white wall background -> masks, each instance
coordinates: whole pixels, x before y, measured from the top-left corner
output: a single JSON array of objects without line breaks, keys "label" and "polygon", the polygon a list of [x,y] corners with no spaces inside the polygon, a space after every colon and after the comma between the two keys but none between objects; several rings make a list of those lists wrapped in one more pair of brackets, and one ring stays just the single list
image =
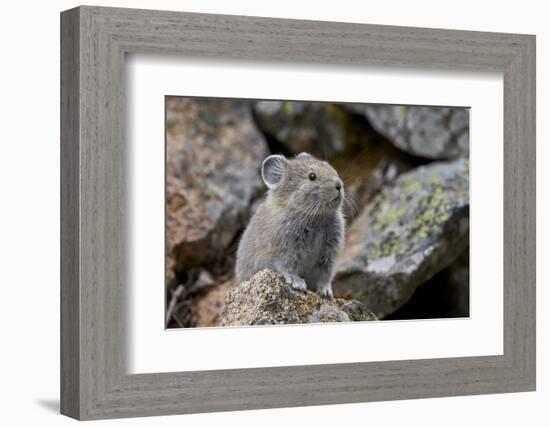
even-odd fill
[{"label": "white wall background", "polygon": [[[74,1],[57,0],[46,2],[4,2],[2,9],[2,62],[0,66],[0,207],[0,320],[1,329],[0,419],[3,425],[67,425],[73,421],[58,415],[59,350],[59,11],[79,5]],[[315,407],[109,421],[109,425],[132,426],[161,425],[214,426],[299,425],[333,426],[352,423],[360,425],[461,426],[488,423],[502,427],[519,425],[544,426],[550,423],[550,371],[548,367],[550,336],[548,332],[550,293],[545,287],[550,278],[544,264],[549,256],[549,227],[543,220],[550,217],[550,204],[547,183],[550,179],[549,157],[549,124],[543,120],[550,115],[548,80],[550,73],[550,29],[544,2],[539,0],[507,1],[394,1],[384,0],[365,2],[342,0],[330,2],[315,1],[193,0],[121,1],[94,1],[98,5],[309,19],[491,31],[529,33],[537,35],[538,209],[538,392],[532,393],[446,398]]]}]

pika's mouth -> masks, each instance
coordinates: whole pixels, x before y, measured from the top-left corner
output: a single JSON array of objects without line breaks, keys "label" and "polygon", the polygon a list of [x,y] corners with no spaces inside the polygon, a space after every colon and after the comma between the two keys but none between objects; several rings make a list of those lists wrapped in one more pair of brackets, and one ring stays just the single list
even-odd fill
[{"label": "pika's mouth", "polygon": [[341,195],[337,195],[337,196],[331,199],[327,202],[326,203],[327,208],[332,209],[336,208],[340,205],[342,198],[342,196]]}]

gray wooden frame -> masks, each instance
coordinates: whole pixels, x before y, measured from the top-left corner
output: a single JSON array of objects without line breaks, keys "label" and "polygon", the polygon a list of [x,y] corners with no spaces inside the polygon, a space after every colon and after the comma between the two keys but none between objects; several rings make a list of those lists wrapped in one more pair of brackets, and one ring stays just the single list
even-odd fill
[{"label": "gray wooden frame", "polygon": [[[156,11],[88,7],[84,6],[61,13],[61,412],[78,420],[266,408],[535,390],[535,36],[475,32]],[[128,375],[125,370],[125,283],[127,275],[125,210],[126,170],[124,128],[125,112],[124,57],[133,52],[326,64],[411,66],[455,70],[490,70],[504,73],[504,355],[493,356],[359,363]]]}]

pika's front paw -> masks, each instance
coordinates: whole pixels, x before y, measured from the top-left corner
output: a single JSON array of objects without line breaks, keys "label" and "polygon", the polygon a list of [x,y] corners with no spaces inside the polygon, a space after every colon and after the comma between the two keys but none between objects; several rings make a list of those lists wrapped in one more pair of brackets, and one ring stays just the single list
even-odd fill
[{"label": "pika's front paw", "polygon": [[285,275],[285,279],[286,283],[294,289],[302,291],[306,291],[307,290],[307,286],[305,280],[298,276],[287,274],[289,275]]},{"label": "pika's front paw", "polygon": [[317,292],[319,296],[323,298],[331,299],[333,298],[333,294],[330,283],[322,285],[321,285],[317,287]]}]

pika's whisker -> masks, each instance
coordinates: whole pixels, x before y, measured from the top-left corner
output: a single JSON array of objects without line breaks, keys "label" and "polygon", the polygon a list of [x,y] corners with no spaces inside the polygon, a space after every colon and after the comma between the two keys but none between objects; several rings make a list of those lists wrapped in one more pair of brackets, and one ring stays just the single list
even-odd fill
[{"label": "pika's whisker", "polygon": [[352,210],[352,215],[354,216],[358,214],[359,210],[358,204],[351,194],[347,193],[345,193],[344,198],[344,203],[345,201],[347,207]]}]

